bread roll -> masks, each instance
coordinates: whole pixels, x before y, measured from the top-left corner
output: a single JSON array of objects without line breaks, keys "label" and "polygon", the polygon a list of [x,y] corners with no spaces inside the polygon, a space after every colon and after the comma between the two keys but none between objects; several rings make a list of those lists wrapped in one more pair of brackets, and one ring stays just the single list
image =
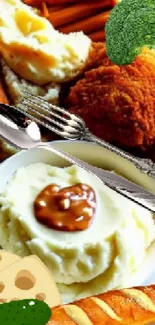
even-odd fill
[{"label": "bread roll", "polygon": [[141,325],[148,324],[155,321],[155,285],[145,287],[137,287],[129,289],[125,289],[112,291],[107,292],[94,297],[91,297],[77,301],[71,304],[62,306],[56,307],[52,310],[52,315],[51,319],[47,325],[115,325],[120,324],[127,325]]}]

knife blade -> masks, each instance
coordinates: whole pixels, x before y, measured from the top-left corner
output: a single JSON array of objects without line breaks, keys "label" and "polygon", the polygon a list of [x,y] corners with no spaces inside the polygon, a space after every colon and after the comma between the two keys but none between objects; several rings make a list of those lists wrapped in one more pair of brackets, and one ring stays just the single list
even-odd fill
[{"label": "knife blade", "polygon": [[88,171],[87,172],[95,174],[98,177],[110,188],[118,193],[131,200],[154,213],[155,211],[155,194],[154,194],[140,186],[113,172],[99,168],[98,168],[87,163],[76,157],[74,157],[70,154],[66,152],[65,153],[59,149],[48,146],[50,147],[46,147],[53,152],[54,152],[63,158],[68,160],[69,162],[77,165],[83,168]]}]

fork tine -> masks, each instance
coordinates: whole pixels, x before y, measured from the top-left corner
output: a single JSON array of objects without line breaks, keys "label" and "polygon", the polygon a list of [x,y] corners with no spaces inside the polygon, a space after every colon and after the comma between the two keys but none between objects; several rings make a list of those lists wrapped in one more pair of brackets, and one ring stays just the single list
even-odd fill
[{"label": "fork tine", "polygon": [[[46,128],[60,136],[71,140],[78,139],[79,137],[78,133],[74,132],[72,132],[76,130],[71,127],[67,126],[65,129],[65,132],[64,130],[61,126],[60,123],[58,123],[54,121],[54,124],[53,121],[51,119],[46,116],[42,115],[41,113],[30,107],[29,109],[41,117],[41,119],[35,116],[28,112],[27,108],[27,104],[23,102],[19,103],[13,107],[19,112],[21,112],[26,116],[37,123],[37,124],[41,125]],[[57,124],[58,127],[57,128],[53,125]],[[50,123],[47,122],[47,117],[48,119]]]},{"label": "fork tine", "polygon": [[[53,113],[53,111],[55,111],[59,113],[61,113],[66,116],[68,116],[73,122],[73,120],[78,123],[83,127],[85,127],[85,123],[79,116],[75,116],[77,115],[71,113],[65,109],[57,106],[53,104],[49,103],[42,98],[43,97],[37,96],[37,97],[33,95],[28,93],[27,91],[23,90],[22,92],[22,96],[23,98],[28,100],[32,102],[38,106],[39,106],[41,101],[42,105],[40,107],[50,114],[51,116]],[[62,116],[64,122],[66,122],[66,118],[65,120]],[[58,118],[60,118],[60,115],[58,115]]]},{"label": "fork tine", "polygon": [[[37,110],[34,106],[34,104],[33,103],[33,107],[31,106],[27,106],[31,104],[32,104],[30,100],[30,102],[28,101],[24,102],[26,101],[24,101],[20,103],[19,102],[18,107],[21,107],[22,109],[22,105],[26,107],[24,108],[27,109],[38,115],[40,117],[46,121],[46,123],[49,122],[58,126],[59,128],[60,126],[60,129],[64,127],[65,126],[61,123],[54,120],[54,121],[48,116],[42,114],[38,109],[38,108],[42,109],[42,107],[41,106],[35,105],[36,106],[37,106]],[[56,116],[53,113],[54,117]],[[43,110],[44,112],[44,109]]]},{"label": "fork tine", "polygon": [[[67,123],[68,123],[75,128],[77,127],[77,122],[74,122],[76,121],[70,119],[70,120],[65,119],[62,115],[55,113],[56,112],[52,110],[51,111],[49,106],[48,104],[47,108],[43,107],[43,105],[40,105],[40,102],[30,98],[28,98],[23,100],[23,104],[25,102],[26,105],[31,104],[29,105],[33,105],[33,110],[35,106],[38,114],[39,114],[38,108],[44,113],[42,114],[46,114],[46,116],[50,123],[51,119],[47,116],[49,115],[59,120],[60,120],[60,121],[59,123],[62,124],[60,122],[63,122],[67,125]],[[32,111],[32,106],[31,109]],[[62,125],[60,125],[62,126],[64,125]]]},{"label": "fork tine", "polygon": [[[79,118],[75,118],[77,117],[72,114],[68,114],[70,118],[69,119],[63,118],[62,113],[66,115],[66,111],[68,113],[65,109],[50,104],[42,99],[42,98],[31,95],[29,95],[29,97],[27,92],[25,92],[26,95],[22,96],[23,101],[19,104],[21,109],[21,103],[27,107],[28,106],[30,107],[29,108],[32,112],[37,114],[40,118],[45,120],[46,124],[46,127],[48,127],[47,122],[54,125],[59,127],[59,131],[60,133],[60,129],[66,132],[73,133],[77,136],[80,134],[81,128],[84,128],[84,122],[80,124],[81,123],[78,122],[82,120]],[[54,116],[54,120],[50,118]],[[59,112],[59,114],[56,113]],[[61,116],[60,114],[61,111]]]},{"label": "fork tine", "polygon": [[19,112],[22,112],[25,116],[34,121],[38,124],[42,124],[41,125],[46,127],[44,122],[33,116],[31,115],[33,114],[28,113],[27,108],[28,107],[23,107],[23,104],[22,103],[18,103],[15,107],[14,105],[14,109]]},{"label": "fork tine", "polygon": [[[50,129],[53,130],[53,128],[52,124],[58,126],[60,128],[59,132],[64,129],[64,125],[61,123],[51,119],[50,117],[44,115],[40,112],[34,108],[33,107],[29,107],[30,110],[34,113],[38,115],[41,119],[37,118],[36,118],[38,122],[39,123],[41,124],[42,123],[45,127]],[[18,104],[18,106],[22,111],[23,112],[23,106],[24,106],[26,111],[28,104],[27,102],[22,102]],[[75,129],[70,126],[68,126],[68,131],[73,132]],[[32,116],[31,114],[27,112],[31,118],[33,118],[33,114]],[[38,104],[37,107],[38,109]]]}]

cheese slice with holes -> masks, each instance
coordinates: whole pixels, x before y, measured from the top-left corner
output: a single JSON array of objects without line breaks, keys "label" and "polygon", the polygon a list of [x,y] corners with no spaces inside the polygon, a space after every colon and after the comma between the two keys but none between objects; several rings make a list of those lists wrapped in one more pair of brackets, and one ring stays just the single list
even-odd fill
[{"label": "cheese slice with holes", "polygon": [[21,259],[22,258],[14,254],[8,252],[4,250],[0,250],[0,271],[12,264]]},{"label": "cheese slice with holes", "polygon": [[47,303],[51,307],[56,306],[61,304],[60,295],[56,285],[44,263],[36,256],[30,256],[23,258],[9,266],[0,272],[0,302],[7,302],[15,300],[28,299],[37,299],[42,300]]}]

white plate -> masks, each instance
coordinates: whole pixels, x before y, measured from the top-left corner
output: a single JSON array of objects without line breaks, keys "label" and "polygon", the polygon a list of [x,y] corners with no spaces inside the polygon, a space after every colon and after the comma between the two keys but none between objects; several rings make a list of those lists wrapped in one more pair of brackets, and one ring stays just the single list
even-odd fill
[{"label": "white plate", "polygon": [[[143,174],[138,170],[132,164],[103,148],[99,146],[90,143],[78,141],[77,142],[63,141],[54,141],[52,145],[70,153],[92,164],[113,170],[115,170],[130,179],[150,190],[150,191],[155,193],[155,181],[149,177]],[[0,192],[2,192],[6,184],[14,172],[19,168],[33,163],[42,162],[47,163],[52,165],[63,166],[68,164],[61,158],[44,148],[35,148],[27,151],[21,151],[13,156],[4,161],[0,166]],[[154,242],[148,252],[147,256],[145,260],[142,268],[131,280],[128,286],[133,286],[146,285],[155,283],[155,242]]]}]

